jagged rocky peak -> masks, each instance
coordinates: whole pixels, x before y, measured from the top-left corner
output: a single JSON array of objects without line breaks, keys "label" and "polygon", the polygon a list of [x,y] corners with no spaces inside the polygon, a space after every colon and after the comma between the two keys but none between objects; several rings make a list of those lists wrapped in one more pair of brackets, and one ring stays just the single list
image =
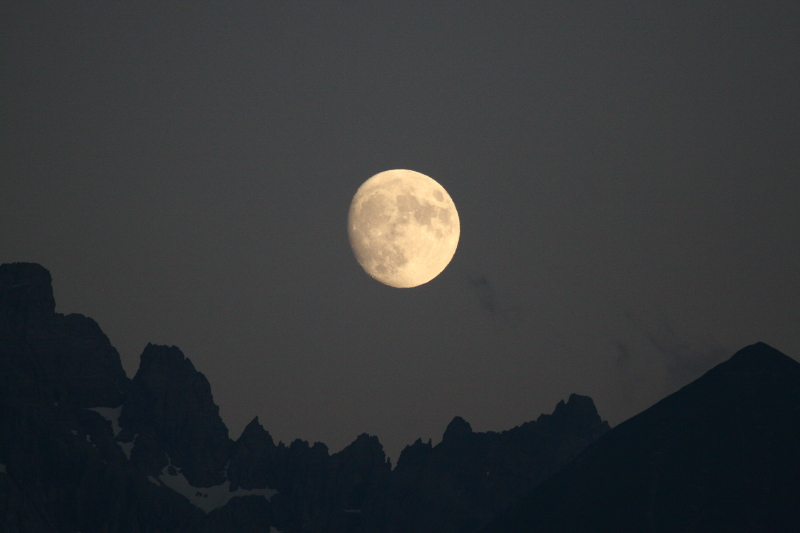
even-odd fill
[{"label": "jagged rocky peak", "polygon": [[275,447],[274,442],[268,431],[259,423],[258,416],[256,416],[245,428],[236,443],[237,444],[245,442],[262,441],[269,447]]},{"label": "jagged rocky peak", "polygon": [[[0,264],[0,336],[3,340],[4,348],[0,353],[0,361],[6,368],[5,376],[14,376],[3,389],[9,394],[31,399],[35,396],[45,403],[67,404],[82,407],[118,407],[129,382],[120,361],[119,355],[95,321],[80,314],[56,314],[50,272],[40,265],[31,263]],[[37,388],[22,388],[22,380],[31,380]]]},{"label": "jagged rocky peak", "polygon": [[401,452],[397,461],[397,470],[402,471],[412,465],[424,460],[431,455],[433,449],[432,442],[430,439],[425,444],[420,437],[414,443],[405,447]]},{"label": "jagged rocky peak", "polygon": [[376,436],[362,434],[357,437],[355,441],[339,452],[332,455],[331,460],[332,484],[335,488],[333,492],[334,507],[342,509],[362,509],[366,500],[370,494],[383,487],[391,472],[391,465],[387,460],[382,446]]},{"label": "jagged rocky peak", "polygon": [[588,397],[572,395],[567,402],[561,401],[552,414],[503,432],[474,432],[469,423],[460,417],[455,417],[445,430],[441,443],[434,446],[419,439],[402,451],[387,490],[384,506],[378,514],[385,517],[386,524],[399,524],[391,531],[422,533],[452,533],[475,532],[499,511],[506,508],[583,450],[608,430],[608,425],[600,420],[593,403]]},{"label": "jagged rocky peak", "polygon": [[566,403],[561,399],[552,414],[543,414],[537,419],[537,423],[542,426],[551,426],[563,431],[578,431],[582,428],[592,434],[601,433],[610,429],[608,422],[601,419],[592,398],[572,393]]},{"label": "jagged rocky peak", "polygon": [[[459,416],[449,424],[439,445],[418,441],[403,451],[394,470],[376,436],[361,434],[347,447],[332,455],[324,444],[298,440],[277,444],[255,417],[233,443],[221,418],[207,379],[177,347],[149,345],[144,349],[136,376],[128,380],[116,352],[95,321],[79,314],[56,314],[49,271],[38,265],[21,263],[0,266],[0,436],[0,464],[0,501],[27,501],[31,504],[16,515],[25,530],[43,530],[32,516],[61,530],[140,531],[144,533],[194,531],[283,531],[287,533],[352,533],[358,531],[421,533],[470,533],[590,443],[603,431],[591,399],[575,396],[560,404],[547,423],[530,422],[507,432],[477,433]],[[552,423],[559,420],[583,420],[584,426]],[[600,427],[592,435],[572,427]]]},{"label": "jagged rocky peak", "polygon": [[443,435],[442,441],[443,443],[450,442],[454,442],[462,439],[473,433],[472,429],[470,424],[460,416],[455,416],[447,427]]},{"label": "jagged rocky peak", "polygon": [[141,356],[140,367],[132,381],[120,418],[121,427],[131,433],[147,433],[151,428],[174,467],[179,467],[193,486],[206,487],[222,483],[225,478],[224,468],[229,456],[232,443],[228,436],[228,430],[219,415],[219,408],[214,402],[209,382],[206,378],[177,347],[148,344]]},{"label": "jagged rocky peak", "polygon": [[234,485],[247,489],[266,488],[274,486],[276,482],[276,447],[271,436],[260,424],[256,416],[245,428],[238,440],[234,443],[228,470],[228,477]]},{"label": "jagged rocky peak", "polygon": [[377,436],[373,436],[363,433],[357,437],[355,441],[346,447],[341,451],[332,455],[340,464],[350,462],[360,465],[366,468],[380,467],[387,463],[385,454]]}]

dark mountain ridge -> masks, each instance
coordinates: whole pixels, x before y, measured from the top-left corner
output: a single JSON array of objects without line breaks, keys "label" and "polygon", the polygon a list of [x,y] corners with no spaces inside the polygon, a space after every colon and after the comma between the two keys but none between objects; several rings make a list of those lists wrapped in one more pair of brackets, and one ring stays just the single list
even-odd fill
[{"label": "dark mountain ridge", "polygon": [[610,431],[551,478],[545,481],[482,531],[489,533],[553,532],[558,531],[659,531],[704,532],[797,531],[800,519],[800,364],[765,344],[759,343],[746,347],[693,382]]},{"label": "dark mountain ridge", "polygon": [[300,441],[276,444],[255,417],[234,443],[218,413],[209,382],[176,347],[147,345],[134,379],[126,377],[118,354],[95,321],[80,314],[56,314],[49,271],[34,263],[0,265],[0,532],[264,532],[471,532],[476,530],[545,479],[610,428],[600,418],[590,398],[574,395],[558,405],[553,413],[504,432],[475,433],[464,419],[455,417],[437,446],[419,441],[403,450],[393,471],[376,436],[363,435],[341,451],[330,455],[325,444]]}]

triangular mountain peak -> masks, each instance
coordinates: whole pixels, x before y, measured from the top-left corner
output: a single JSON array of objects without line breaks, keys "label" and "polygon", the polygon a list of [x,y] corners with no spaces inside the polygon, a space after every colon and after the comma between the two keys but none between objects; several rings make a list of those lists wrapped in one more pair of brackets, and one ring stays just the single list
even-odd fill
[{"label": "triangular mountain peak", "polygon": [[459,440],[469,435],[473,432],[470,424],[460,416],[456,416],[448,425],[443,435],[442,442],[449,442]]},{"label": "triangular mountain peak", "polygon": [[800,372],[800,363],[764,342],[758,342],[742,349],[737,352],[726,362],[718,366],[722,367],[727,366],[745,369],[749,368],[754,369],[795,369]]},{"label": "triangular mountain peak", "polygon": [[606,433],[598,441],[493,522],[483,533],[516,533],[562,531],[794,531],[800,520],[800,455],[800,425],[797,418],[800,407],[800,363],[762,342],[746,347],[693,382]]}]

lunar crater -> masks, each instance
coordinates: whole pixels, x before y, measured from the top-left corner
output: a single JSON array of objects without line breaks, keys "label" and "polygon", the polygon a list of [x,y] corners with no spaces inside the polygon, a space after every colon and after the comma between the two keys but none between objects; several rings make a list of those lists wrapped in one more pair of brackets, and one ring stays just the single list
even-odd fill
[{"label": "lunar crater", "polygon": [[348,220],[348,230],[351,246],[357,260],[367,273],[378,281],[394,287],[413,287],[426,283],[437,276],[449,263],[455,252],[460,234],[460,223],[454,203],[445,190],[434,180],[422,174],[408,170],[393,170],[380,173],[367,180],[358,190],[352,200]]}]

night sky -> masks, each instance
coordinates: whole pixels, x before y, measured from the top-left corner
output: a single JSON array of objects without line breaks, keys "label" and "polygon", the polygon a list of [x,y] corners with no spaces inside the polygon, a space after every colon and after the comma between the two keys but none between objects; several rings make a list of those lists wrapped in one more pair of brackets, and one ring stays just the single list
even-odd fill
[{"label": "night sky", "polygon": [[[745,345],[762,340],[796,359],[800,355],[800,2],[782,2],[218,2],[105,2],[3,2],[0,11],[0,262],[38,261],[52,272],[58,312],[86,314],[101,324],[132,378],[146,342],[179,346],[207,378],[234,440],[255,415],[276,440],[321,440],[336,452],[363,432],[378,435],[392,458],[418,437],[438,442],[451,417],[461,415],[478,431],[507,429],[551,410],[572,392],[592,396],[602,417],[615,425],[689,382]],[[394,289],[377,283],[359,267],[348,244],[346,221],[351,197],[366,178],[393,167],[411,169],[433,177],[449,192],[459,211],[462,238],[450,266],[431,283],[412,289]]]}]

